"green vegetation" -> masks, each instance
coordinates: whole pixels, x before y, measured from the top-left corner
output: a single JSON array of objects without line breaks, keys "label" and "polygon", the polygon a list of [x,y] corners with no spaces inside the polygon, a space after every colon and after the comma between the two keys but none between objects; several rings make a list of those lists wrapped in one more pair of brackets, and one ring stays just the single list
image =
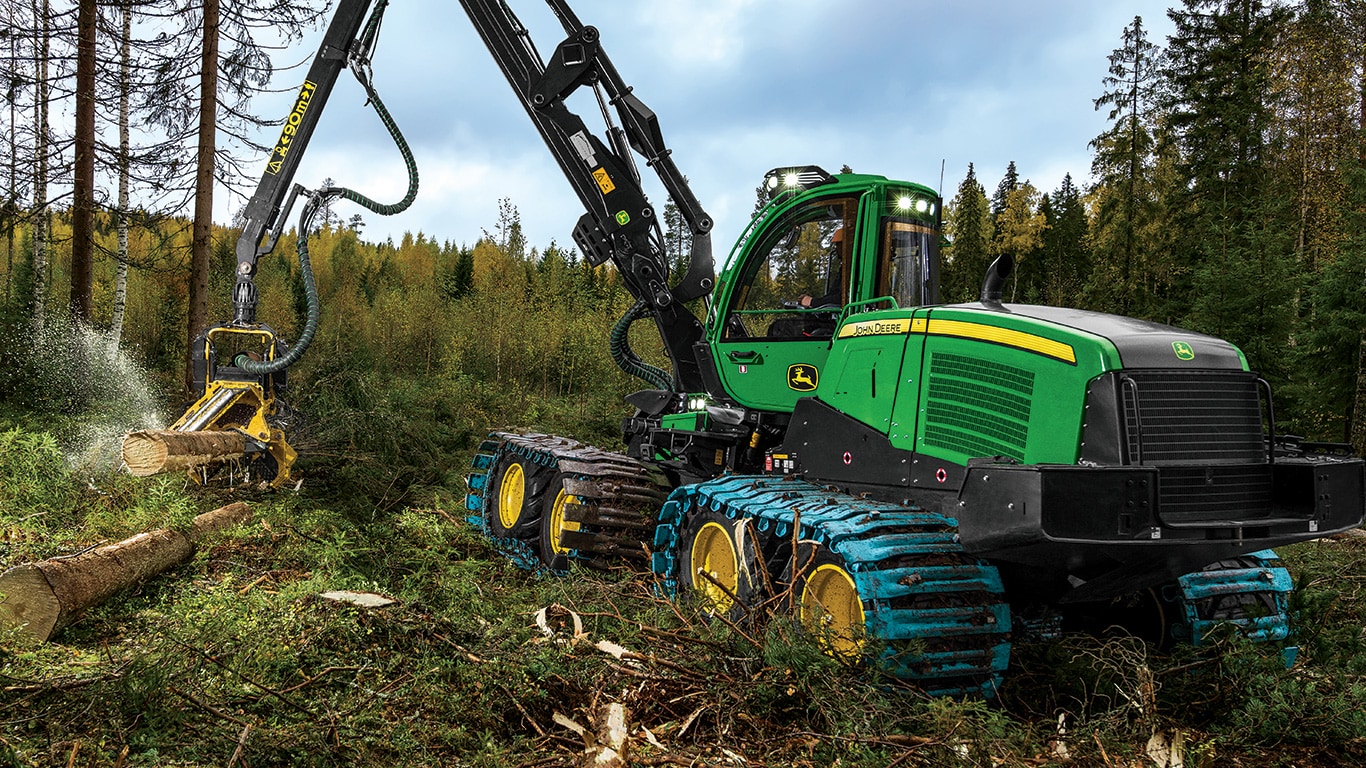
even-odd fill
[{"label": "green vegetation", "polygon": [[[256,512],[253,522],[205,543],[193,561],[113,598],[44,646],[12,633],[0,638],[0,765],[453,765],[522,766],[579,765],[619,704],[632,765],[1150,765],[1150,752],[1177,739],[1188,766],[1348,765],[1366,760],[1366,595],[1361,594],[1366,540],[1350,538],[1300,545],[1282,553],[1300,582],[1296,619],[1301,660],[1286,670],[1278,650],[1222,639],[1209,648],[1160,652],[1132,638],[1072,636],[1049,643],[1017,642],[1005,688],[996,702],[939,700],[828,658],[785,617],[734,627],[659,597],[649,575],[583,571],[559,580],[519,571],[494,552],[465,519],[463,477],[475,445],[489,427],[518,425],[612,445],[631,383],[608,360],[601,341],[627,301],[609,273],[591,270],[556,249],[524,257],[489,239],[465,250],[411,237],[398,246],[364,244],[352,232],[326,229],[317,240],[325,314],[317,345],[291,373],[303,487],[272,495],[200,489],[179,476],[134,481],[73,447],[93,430],[137,420],[152,397],[144,381],[174,381],[174,373],[145,373],[109,348],[49,325],[49,354],[24,357],[8,345],[10,392],[48,393],[28,400],[5,396],[0,426],[0,568],[82,550],[245,498]],[[263,273],[273,323],[288,333],[295,320],[287,258]],[[388,607],[364,608],[319,597],[336,589],[378,593],[399,601]],[[641,329],[636,346],[659,358],[647,329]]]},{"label": "green vegetation", "polygon": [[[1205,647],[1161,651],[1125,635],[1016,643],[1006,685],[995,702],[938,700],[828,658],[784,616],[736,626],[704,619],[692,606],[662,599],[649,575],[577,571],[561,580],[520,572],[497,555],[464,518],[464,477],[476,444],[493,427],[548,431],[613,448],[632,382],[608,360],[606,337],[630,302],[611,269],[593,269],[557,245],[529,249],[509,200],[494,230],[468,247],[417,235],[372,244],[334,221],[310,242],[324,313],[314,348],[290,371],[291,439],[300,450],[300,488],[271,495],[202,489],[177,476],[138,481],[110,469],[116,436],[181,411],[190,240],[185,220],[154,217],[135,229],[122,343],[67,325],[61,313],[71,269],[70,215],[7,218],[6,294],[0,309],[0,570],[186,521],[229,500],[248,499],[255,520],[203,544],[193,561],[107,601],[46,646],[0,634],[0,766],[578,765],[601,751],[615,704],[623,715],[631,765],[1149,766],[1162,749],[1180,751],[1187,766],[1363,765],[1366,752],[1366,538],[1350,536],[1298,545],[1280,553],[1298,580],[1294,618],[1299,659],[1286,669],[1279,649],[1216,637]],[[1126,30],[1098,105],[1111,108],[1111,128],[1094,141],[1093,185],[1039,192],[1012,163],[990,199],[971,165],[950,207],[943,285],[946,300],[974,299],[988,260],[1006,251],[1020,259],[1007,299],[1070,304],[1188,326],[1231,338],[1277,388],[1282,425],[1315,438],[1363,442],[1366,237],[1359,89],[1360,4],[1186,0],[1165,61],[1137,21]],[[305,311],[292,238],[285,238],[259,272],[260,318],[293,339]],[[214,229],[209,318],[229,319],[234,231]],[[97,262],[92,312],[97,328],[113,324],[116,263]],[[381,593],[397,603],[372,609],[320,597],[335,590]],[[631,342],[654,365],[664,362],[654,333],[642,326]],[[108,217],[98,222],[97,251],[117,251]],[[683,247],[673,226],[666,237],[675,262]],[[35,261],[35,228],[52,259]]]},{"label": "green vegetation", "polygon": [[[332,492],[353,483],[312,474],[301,491],[251,498],[255,520],[204,544],[192,562],[117,596],[45,646],[11,633],[0,640],[0,765],[114,765],[126,747],[123,765],[224,765],[231,761],[246,765],[577,765],[613,703],[624,710],[632,765],[1145,765],[1153,734],[1180,735],[1188,766],[1346,765],[1366,759],[1366,581],[1366,540],[1354,537],[1303,544],[1282,553],[1300,582],[1296,620],[1300,661],[1284,669],[1277,649],[1220,639],[1213,647],[1161,653],[1132,638],[1071,636],[1049,643],[1020,643],[999,702],[936,700],[828,658],[785,617],[737,626],[704,620],[690,605],[661,600],[649,575],[576,570],[561,580],[519,571],[496,554],[466,520],[458,494],[427,488],[395,504],[384,487],[361,500]],[[0,512],[0,564],[8,566],[182,520],[241,495],[189,488],[181,477],[139,482],[110,472],[90,477],[68,469],[50,434],[13,425],[0,435],[0,465],[8,479]],[[399,601],[388,607],[364,608],[319,597],[336,589],[378,593]]]}]

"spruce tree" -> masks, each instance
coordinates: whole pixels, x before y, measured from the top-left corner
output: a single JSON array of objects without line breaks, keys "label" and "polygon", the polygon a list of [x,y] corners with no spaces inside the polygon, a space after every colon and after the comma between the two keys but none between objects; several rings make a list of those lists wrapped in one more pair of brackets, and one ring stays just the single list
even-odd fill
[{"label": "spruce tree", "polygon": [[1003,212],[1007,204],[1009,194],[1017,189],[1020,184],[1016,163],[1012,160],[1008,164],[1005,174],[999,183],[991,199],[990,212],[993,219]]},{"label": "spruce tree", "polygon": [[1181,182],[1174,187],[1176,225],[1182,232],[1190,278],[1176,295],[1190,310],[1183,323],[1234,342],[1243,348],[1252,367],[1274,377],[1284,364],[1294,294],[1291,228],[1286,226],[1286,196],[1270,171],[1267,140],[1272,124],[1271,70],[1277,31],[1287,19],[1287,11],[1255,0],[1184,0],[1184,10],[1168,12],[1176,27],[1170,43],[1166,74],[1171,90],[1171,121],[1181,153]]},{"label": "spruce tree", "polygon": [[1110,128],[1091,142],[1094,154],[1091,172],[1096,181],[1093,191],[1095,206],[1092,239],[1096,261],[1087,286],[1086,306],[1127,315],[1153,316],[1155,307],[1147,289],[1156,270],[1157,243],[1152,236],[1158,216],[1154,181],[1155,144],[1152,132],[1158,107],[1157,98],[1161,81],[1159,49],[1149,41],[1140,16],[1123,30],[1122,45],[1110,54],[1109,74],[1101,81],[1107,90],[1095,102],[1095,108],[1109,107]]},{"label": "spruce tree", "polygon": [[1044,195],[1040,205],[1040,213],[1044,219],[1042,242],[1033,271],[1038,293],[1029,300],[1055,306],[1079,306],[1083,288],[1091,267],[1089,249],[1089,224],[1080,191],[1073,182],[1071,174],[1067,174],[1059,188],[1050,195]]},{"label": "spruce tree", "polygon": [[991,229],[988,200],[984,189],[977,179],[974,167],[970,162],[967,174],[946,210],[946,233],[950,244],[944,249],[941,280],[941,292],[944,301],[948,303],[971,301],[977,298],[980,284],[990,259]]}]

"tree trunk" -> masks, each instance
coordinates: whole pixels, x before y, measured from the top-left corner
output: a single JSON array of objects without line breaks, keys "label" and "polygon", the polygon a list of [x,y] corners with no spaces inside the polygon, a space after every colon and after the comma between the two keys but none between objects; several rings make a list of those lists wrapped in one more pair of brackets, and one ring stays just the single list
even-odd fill
[{"label": "tree trunk", "polygon": [[1359,347],[1354,405],[1350,419],[1350,441],[1358,455],[1366,456],[1366,334],[1363,334]]},{"label": "tree trunk", "polygon": [[196,542],[205,535],[224,530],[246,521],[251,515],[246,503],[238,502],[195,517],[192,530],[185,532],[164,529],[143,533],[123,541],[78,554],[14,567],[0,575],[0,625],[16,626],[40,641],[47,641],[86,610],[122,590],[191,558]]},{"label": "tree trunk", "polygon": [[[7,261],[4,298],[4,306],[9,307],[13,286],[14,258],[16,227],[19,214],[19,203],[16,191],[18,187],[18,121],[17,106],[19,99],[12,95],[10,99],[9,116],[10,120],[9,139],[10,150],[9,157],[9,187],[5,202],[5,218]],[[17,77],[19,57],[18,35],[13,33],[10,37],[10,59],[15,63],[15,72]],[[14,13],[18,14],[18,7],[14,6]]]},{"label": "tree trunk", "polygon": [[131,84],[131,46],[132,0],[124,0],[122,10],[122,27],[119,110],[118,199],[116,217],[117,241],[117,261],[113,312],[111,322],[111,333],[113,344],[117,347],[120,343],[125,312],[129,263],[129,205],[130,141],[129,108]]},{"label": "tree trunk", "polygon": [[74,149],[75,155],[73,180],[70,312],[73,319],[88,326],[91,321],[93,297],[94,180],[95,168],[95,90],[96,68],[96,0],[79,0],[77,17],[76,102]]},{"label": "tree trunk", "polygon": [[47,0],[33,0],[33,11],[38,32],[35,38],[35,85],[34,108],[37,133],[35,140],[36,165],[33,194],[34,198],[32,232],[33,246],[33,298],[32,315],[35,330],[41,332],[44,325],[48,265],[49,211],[47,198],[48,164],[50,133],[48,104],[50,85],[48,81],[50,42],[50,8]]},{"label": "tree trunk", "polygon": [[145,430],[126,434],[122,446],[122,459],[132,475],[140,477],[193,468],[243,457],[246,451],[246,439],[242,433],[233,431],[210,431],[182,432],[170,430]]},{"label": "tree trunk", "polygon": [[[208,269],[210,258],[216,135],[216,118],[218,68],[219,0],[203,0],[203,40],[201,62],[200,103],[196,187],[188,303],[188,341],[204,331],[207,319]],[[185,387],[187,392],[193,391],[193,350],[187,346],[185,362]]]}]

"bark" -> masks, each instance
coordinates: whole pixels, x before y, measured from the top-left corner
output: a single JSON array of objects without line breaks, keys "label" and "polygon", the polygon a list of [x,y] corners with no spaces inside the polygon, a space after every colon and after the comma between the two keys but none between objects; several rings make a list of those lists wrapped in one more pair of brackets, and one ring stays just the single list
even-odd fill
[{"label": "bark", "polygon": [[160,573],[190,558],[198,540],[208,534],[228,529],[249,519],[250,511],[246,504],[238,502],[195,517],[192,529],[186,532],[160,529],[72,556],[51,559],[14,567],[0,575],[0,625],[16,626],[39,641],[47,641],[77,618],[83,611],[100,603],[121,590]]},{"label": "bark", "polygon": [[129,217],[130,129],[129,120],[131,80],[131,40],[132,0],[124,0],[122,11],[122,26],[119,113],[119,144],[118,165],[119,183],[116,219],[117,241],[117,261],[113,313],[111,323],[111,336],[115,346],[120,344],[125,311],[129,265]]},{"label": "bark", "polygon": [[32,7],[39,31],[35,39],[35,89],[34,108],[37,133],[35,140],[35,152],[37,159],[33,193],[34,205],[32,230],[33,246],[33,319],[35,330],[41,331],[44,325],[48,264],[49,210],[47,199],[47,179],[49,168],[50,134],[48,102],[51,86],[48,80],[50,51],[50,8],[47,0],[34,0]]},{"label": "bark", "polygon": [[[18,123],[17,106],[19,99],[11,96],[9,108],[10,129],[9,143],[10,147],[9,160],[9,183],[8,194],[5,202],[7,254],[4,300],[4,305],[9,307],[12,291],[12,278],[14,270],[14,256],[17,218],[19,205],[16,191],[18,187],[18,160],[17,147],[18,135],[17,131]],[[13,33],[10,37],[10,59],[15,62],[19,61],[18,35]]]},{"label": "bark", "polygon": [[1350,441],[1358,455],[1366,456],[1366,334],[1363,334],[1359,347],[1356,384],[1354,405],[1350,419]]},{"label": "bark", "polygon": [[170,430],[147,430],[130,433],[125,436],[122,447],[122,457],[131,474],[137,477],[144,477],[162,473],[188,469],[239,458],[246,453],[246,439],[242,433],[230,431],[213,431],[181,432]]},{"label": "bark", "polygon": [[75,135],[74,139],[75,157],[73,186],[71,268],[69,305],[72,318],[86,325],[91,323],[93,296],[94,182],[95,168],[95,91],[96,69],[96,0],[80,0],[78,7]]},{"label": "bark", "polygon": [[[203,40],[201,62],[200,105],[195,203],[188,302],[188,339],[193,339],[203,332],[207,319],[208,268],[210,257],[217,111],[219,12],[218,0],[203,0]],[[187,392],[193,391],[193,345],[188,345],[185,360],[185,388]]]}]

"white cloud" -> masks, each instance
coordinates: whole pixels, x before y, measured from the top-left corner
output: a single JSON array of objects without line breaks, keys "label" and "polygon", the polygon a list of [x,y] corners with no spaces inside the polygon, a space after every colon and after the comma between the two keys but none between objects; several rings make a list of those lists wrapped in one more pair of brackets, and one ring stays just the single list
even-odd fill
[{"label": "white cloud", "polygon": [[[1010,159],[1043,190],[1053,190],[1068,171],[1081,183],[1089,170],[1088,143],[1104,126],[1090,104],[1099,93],[1108,55],[1135,14],[1143,15],[1154,43],[1164,42],[1165,3],[1154,0],[1056,0],[1024,6],[1004,0],[975,0],[958,4],[861,0],[663,0],[629,4],[614,0],[570,0],[582,22],[601,28],[605,49],[635,93],[656,111],[675,161],[715,220],[717,252],[725,250],[748,221],[762,172],[779,164],[810,163],[906,178],[938,187],[942,160],[945,192],[951,195],[972,161],[984,185],[992,189]],[[391,8],[375,65],[376,83],[413,144],[424,182],[413,210],[387,221],[367,214],[366,238],[375,239],[421,230],[438,240],[471,241],[496,222],[498,199],[508,197],[519,209],[531,244],[565,243],[582,209],[461,11],[446,1],[416,0]],[[339,85],[298,176],[312,186],[328,175],[375,198],[403,194],[403,166],[372,114],[362,114],[357,88]],[[542,5],[520,0],[512,5],[527,23],[542,54],[548,54],[564,35]],[[597,107],[590,101],[575,104],[594,127]],[[654,184],[646,188],[658,208],[664,200]]]}]

